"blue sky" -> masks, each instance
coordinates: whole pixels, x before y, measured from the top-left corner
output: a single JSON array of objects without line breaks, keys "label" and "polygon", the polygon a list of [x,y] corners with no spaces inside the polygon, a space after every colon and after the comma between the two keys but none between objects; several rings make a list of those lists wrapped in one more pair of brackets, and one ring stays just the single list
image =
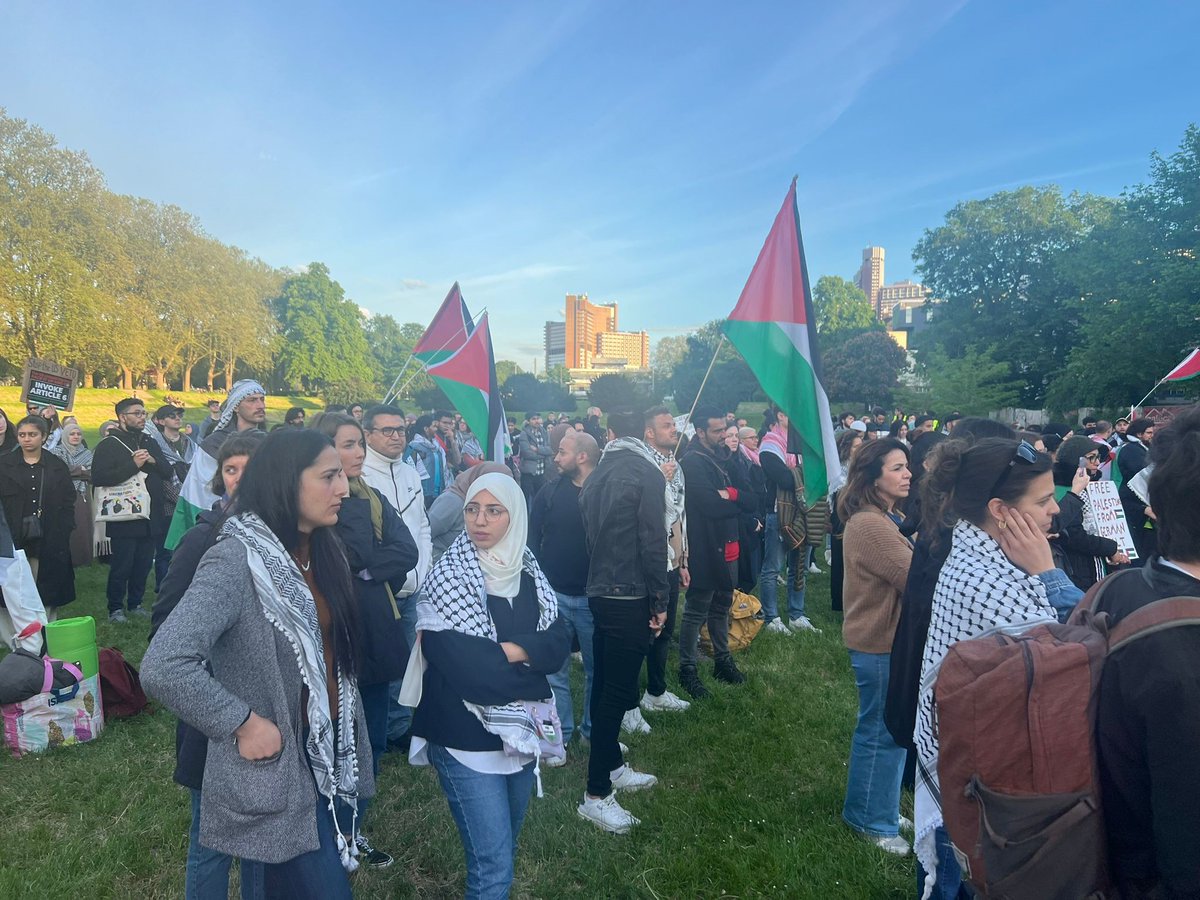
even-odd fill
[{"label": "blue sky", "polygon": [[912,275],[911,247],[956,202],[1028,183],[1113,194],[1146,178],[1151,150],[1174,151],[1188,122],[1199,120],[1195,39],[1200,30],[1200,4],[1179,2],[997,2],[953,0],[738,3],[721,2],[281,3],[101,3],[7,0],[0,9],[0,106],[53,132],[65,146],[87,151],[116,191],[174,203],[197,215],[210,233],[282,267],[322,260],[360,306],[407,321],[427,321],[456,278],[471,309],[491,311],[497,354],[529,369],[541,354],[542,323],[560,317],[566,292],[620,302],[620,326],[658,336],[683,332],[731,310],[794,174],[811,272],[852,277],[866,244],[886,247],[888,282]]}]

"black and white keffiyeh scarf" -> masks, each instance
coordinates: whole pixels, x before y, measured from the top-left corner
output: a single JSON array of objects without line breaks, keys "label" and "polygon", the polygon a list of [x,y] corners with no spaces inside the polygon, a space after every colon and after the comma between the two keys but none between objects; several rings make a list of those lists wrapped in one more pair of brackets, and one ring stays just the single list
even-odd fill
[{"label": "black and white keffiyeh scarf", "polygon": [[219,419],[213,431],[220,431],[226,428],[234,419],[238,407],[243,400],[254,394],[263,394],[267,393],[261,384],[252,379],[244,379],[234,383],[228,394]]},{"label": "black and white keffiyeh scarf", "polygon": [[350,835],[343,835],[337,824],[334,799],[344,801],[357,815],[358,761],[356,749],[356,712],[358,704],[358,689],[353,673],[337,672],[337,692],[341,722],[335,746],[333,717],[329,705],[322,637],[315,600],[295,563],[278,539],[261,518],[252,513],[243,513],[227,520],[222,528],[222,538],[234,537],[244,545],[256,596],[268,621],[286,638],[293,649],[301,677],[308,690],[306,707],[309,730],[307,754],[318,792],[328,799],[337,834],[338,850],[344,867],[351,872],[357,868],[353,825]]},{"label": "black and white keffiyeh scarf", "polygon": [[[417,630],[433,632],[451,630],[496,641],[497,634],[488,609],[484,574],[479,564],[475,546],[466,532],[460,534],[434,566],[425,583],[422,598],[418,603]],[[536,758],[539,754],[539,740],[532,716],[522,703],[516,701],[492,707],[463,702],[489,733],[496,735],[511,749]],[[557,619],[557,598],[532,553],[526,547],[523,558],[523,570],[533,578],[539,606],[537,631],[545,631]],[[421,663],[418,670],[423,677],[425,665]],[[419,653],[419,639],[413,654]]]},{"label": "black and white keffiyeh scarf", "polygon": [[915,795],[916,854],[927,876],[924,898],[930,898],[937,866],[934,830],[943,824],[937,770],[938,748],[934,686],[942,663],[952,643],[997,633],[1017,634],[1036,624],[1058,621],[1041,580],[1024,572],[1009,561],[993,538],[975,525],[961,519],[954,527],[950,554],[940,573],[934,593],[930,624],[923,657],[914,742],[918,753],[917,780]]},{"label": "black and white keffiyeh scarf", "polygon": [[677,566],[669,539],[676,521],[680,524],[683,540],[686,544],[685,487],[684,474],[673,453],[667,454],[660,453],[654,446],[646,444],[651,454],[650,458],[660,469],[669,462],[676,462],[673,478],[666,480],[666,528],[668,536],[668,572]]}]

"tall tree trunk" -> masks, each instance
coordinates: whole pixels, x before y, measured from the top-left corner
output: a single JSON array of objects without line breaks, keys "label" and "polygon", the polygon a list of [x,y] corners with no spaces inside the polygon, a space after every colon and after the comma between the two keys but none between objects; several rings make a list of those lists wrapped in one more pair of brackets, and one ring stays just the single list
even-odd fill
[{"label": "tall tree trunk", "polygon": [[135,383],[133,370],[128,366],[120,364],[121,374],[121,387],[123,390],[130,391],[133,389]]},{"label": "tall tree trunk", "polygon": [[230,390],[234,382],[234,376],[235,360],[232,359],[226,363],[225,370],[226,385],[225,386],[226,391]]},{"label": "tall tree trunk", "polygon": [[211,394],[214,390],[214,381],[216,374],[217,362],[215,354],[208,356],[207,389]]},{"label": "tall tree trunk", "polygon": [[95,383],[94,371],[83,371],[83,387],[87,389],[93,388]]}]

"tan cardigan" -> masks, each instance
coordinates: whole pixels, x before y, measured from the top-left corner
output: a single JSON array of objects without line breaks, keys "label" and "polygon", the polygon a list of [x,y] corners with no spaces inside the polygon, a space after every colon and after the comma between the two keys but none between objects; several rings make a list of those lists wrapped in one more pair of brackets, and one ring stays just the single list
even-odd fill
[{"label": "tan cardigan", "polygon": [[890,653],[900,613],[900,599],[905,586],[912,557],[912,547],[900,533],[896,524],[880,510],[866,509],[855,513],[846,524],[844,535],[844,606],[843,639],[848,649],[869,653]]}]

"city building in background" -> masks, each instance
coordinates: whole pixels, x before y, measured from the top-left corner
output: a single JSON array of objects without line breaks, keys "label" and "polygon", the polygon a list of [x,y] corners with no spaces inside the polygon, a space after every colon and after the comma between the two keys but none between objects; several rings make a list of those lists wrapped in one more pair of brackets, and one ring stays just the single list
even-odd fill
[{"label": "city building in background", "polygon": [[592,303],[586,294],[567,294],[565,304],[565,322],[546,322],[544,338],[546,371],[563,364],[569,370],[572,390],[585,390],[594,379],[604,374],[626,374],[632,377],[650,377],[650,340],[647,332],[624,332],[618,330],[618,304],[614,302],[602,304]]},{"label": "city building in background", "polygon": [[883,321],[883,316],[880,303],[880,294],[884,285],[885,269],[885,250],[881,247],[869,246],[862,251],[862,261],[859,269],[854,279],[855,284],[863,291],[871,305],[877,319]]},{"label": "city building in background", "polygon": [[545,326],[544,345],[545,349],[544,353],[545,371],[549,372],[557,366],[566,366],[566,322],[546,321]]}]

